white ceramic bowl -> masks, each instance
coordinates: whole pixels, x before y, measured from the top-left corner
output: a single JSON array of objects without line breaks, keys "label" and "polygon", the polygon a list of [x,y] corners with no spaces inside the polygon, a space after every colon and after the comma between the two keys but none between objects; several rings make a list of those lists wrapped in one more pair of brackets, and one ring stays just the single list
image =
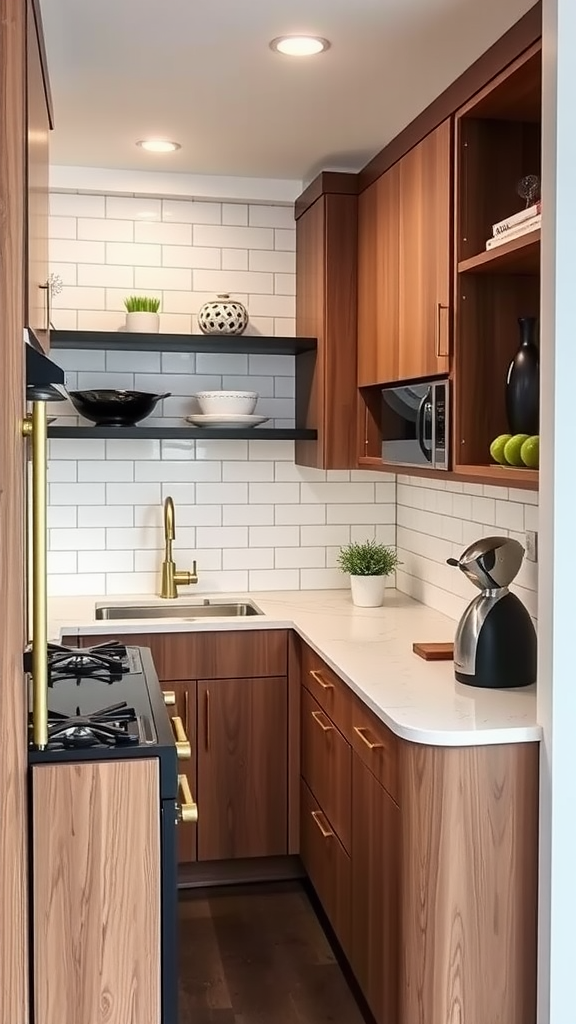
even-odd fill
[{"label": "white ceramic bowl", "polygon": [[251,415],[255,408],[259,396],[257,392],[223,390],[221,391],[206,391],[198,392],[195,396],[202,414],[207,415],[221,414],[230,415]]}]

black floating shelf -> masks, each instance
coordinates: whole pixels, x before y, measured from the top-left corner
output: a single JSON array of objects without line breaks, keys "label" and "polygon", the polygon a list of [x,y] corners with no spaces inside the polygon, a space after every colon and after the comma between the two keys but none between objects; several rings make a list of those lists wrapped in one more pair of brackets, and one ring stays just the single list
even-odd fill
[{"label": "black floating shelf", "polygon": [[84,439],[88,438],[123,439],[129,438],[152,439],[221,439],[254,440],[317,440],[317,431],[312,429],[284,428],[229,428],[161,427],[128,427],[96,426],[90,427],[48,426],[48,436],[52,438],[65,438]]},{"label": "black floating shelf", "polygon": [[187,335],[158,333],[154,334],[142,334],[123,332],[103,332],[52,330],[50,336],[51,349],[115,349],[121,351],[130,351],[209,352],[290,355],[316,350],[318,341],[314,338],[270,337],[243,335],[239,336]]}]

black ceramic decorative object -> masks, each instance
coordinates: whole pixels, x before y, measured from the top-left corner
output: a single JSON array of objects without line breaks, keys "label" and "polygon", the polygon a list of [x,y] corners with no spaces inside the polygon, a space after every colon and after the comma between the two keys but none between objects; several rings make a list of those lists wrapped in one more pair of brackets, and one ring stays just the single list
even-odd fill
[{"label": "black ceramic decorative object", "polygon": [[539,431],[539,350],[536,341],[537,319],[533,317],[523,317],[518,320],[521,338],[520,346],[509,366],[506,385],[506,409],[509,429],[512,434],[538,435]]}]

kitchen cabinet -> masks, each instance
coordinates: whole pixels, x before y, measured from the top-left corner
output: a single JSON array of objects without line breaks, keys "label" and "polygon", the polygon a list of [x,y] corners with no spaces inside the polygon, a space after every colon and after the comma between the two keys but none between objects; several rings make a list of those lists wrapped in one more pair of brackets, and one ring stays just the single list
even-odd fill
[{"label": "kitchen cabinet", "polygon": [[451,123],[448,119],[416,145],[361,193],[358,200],[358,383],[360,387],[431,376],[449,372],[451,240]]},{"label": "kitchen cabinet", "polygon": [[[178,824],[178,855],[180,864],[288,855],[288,765],[289,759],[288,638],[286,630],[230,630],[224,636],[220,631],[140,634],[113,634],[97,637],[98,642],[116,640],[129,645],[149,647],[163,691],[175,693],[176,705],[167,707],[170,715],[178,714],[191,745],[192,758],[179,761],[179,770],[186,774],[198,809],[198,824]],[[63,641],[88,647],[96,641],[94,635],[67,639]],[[189,679],[192,671],[197,672],[198,680]]]},{"label": "kitchen cabinet", "polygon": [[398,332],[398,380],[424,378],[449,372],[451,317],[451,209],[452,205],[451,142],[452,127],[451,119],[447,119],[406,154],[399,162],[399,239],[398,262],[399,297]]},{"label": "kitchen cabinet", "polygon": [[[302,643],[302,718],[301,857],[308,875],[377,1024],[435,1024],[456,1019],[524,1024],[535,1019],[535,989],[538,822],[538,745],[533,743],[458,748],[429,746],[400,739],[360,700],[321,657]],[[340,754],[331,776],[326,771],[326,737],[335,735],[347,754]],[[322,709],[320,723],[331,730],[311,729],[309,713]]]},{"label": "kitchen cabinet", "polygon": [[33,766],[31,772],[32,845],[31,859],[34,1021],[38,1024],[77,1024],[105,1019],[143,1024],[159,1024],[161,992],[161,858],[158,761],[152,758]]},{"label": "kitchen cabinet", "polygon": [[44,59],[42,33],[38,12],[32,0],[27,0],[27,188],[26,192],[27,216],[26,326],[32,327],[36,336],[46,350],[49,345],[49,307],[50,295],[47,287],[49,272],[48,238],[49,210],[49,133],[52,127],[50,93]]},{"label": "kitchen cabinet", "polygon": [[295,459],[297,464],[327,469],[346,469],[356,465],[356,330],[357,308],[357,204],[355,175],[339,174],[322,174],[299,199],[296,206],[296,333],[317,337],[318,346],[315,361],[309,356],[302,358],[301,367],[306,379],[297,396],[297,422],[304,426],[316,426],[318,433],[317,440],[296,442]]},{"label": "kitchen cabinet", "polygon": [[198,830],[198,861],[206,861],[283,855],[287,853],[287,681],[285,677],[203,680],[198,682],[198,803],[200,811]]},{"label": "kitchen cabinet", "polygon": [[400,374],[399,355],[399,295],[400,168],[397,162],[360,195],[358,201],[358,383],[360,387],[397,380]]},{"label": "kitchen cabinet", "polygon": [[397,1021],[399,957],[399,895],[400,887],[399,866],[400,808],[355,752],[352,758],[352,782],[351,925],[351,965],[368,1004],[377,1021],[384,1023]]}]

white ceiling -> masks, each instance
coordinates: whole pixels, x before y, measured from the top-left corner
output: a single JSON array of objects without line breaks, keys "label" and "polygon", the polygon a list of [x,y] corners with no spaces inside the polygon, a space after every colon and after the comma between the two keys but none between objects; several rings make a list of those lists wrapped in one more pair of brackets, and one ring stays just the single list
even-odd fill
[{"label": "white ceiling", "polygon": [[[51,142],[53,164],[309,180],[320,168],[358,170],[531,6],[534,0],[244,0],[41,0],[56,123]],[[330,38],[332,49],[316,57],[293,59],[273,53],[267,45],[274,36],[305,32]],[[136,139],[159,135],[182,143],[182,150],[168,157],[148,154],[135,147]]]}]

